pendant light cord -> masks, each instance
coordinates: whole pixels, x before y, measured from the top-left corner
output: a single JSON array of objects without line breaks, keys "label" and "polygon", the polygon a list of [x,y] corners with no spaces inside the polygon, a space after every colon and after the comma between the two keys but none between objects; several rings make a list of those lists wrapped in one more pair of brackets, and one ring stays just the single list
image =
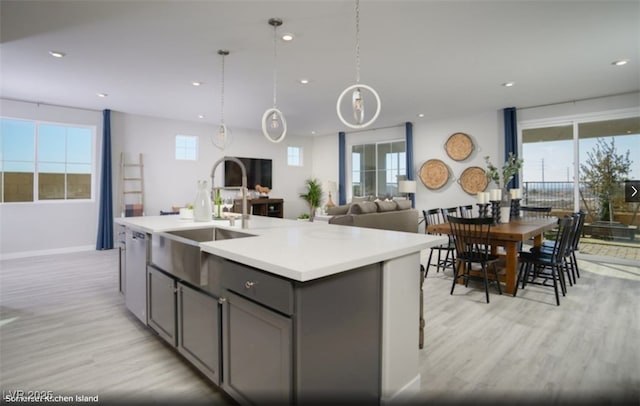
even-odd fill
[{"label": "pendant light cord", "polygon": [[277,25],[274,25],[274,37],[273,41],[274,45],[273,53],[274,57],[273,66],[273,107],[275,108],[277,105],[276,101],[277,99]]},{"label": "pendant light cord", "polygon": [[355,8],[356,20],[356,42],[355,46],[356,62],[356,83],[360,83],[360,41],[359,34],[360,30],[359,21],[359,0],[356,0]]},{"label": "pendant light cord", "polygon": [[224,84],[225,70],[225,66],[224,59],[225,61],[225,56],[226,55],[222,54],[221,69],[221,109],[220,113],[221,119],[221,124],[224,124]]}]

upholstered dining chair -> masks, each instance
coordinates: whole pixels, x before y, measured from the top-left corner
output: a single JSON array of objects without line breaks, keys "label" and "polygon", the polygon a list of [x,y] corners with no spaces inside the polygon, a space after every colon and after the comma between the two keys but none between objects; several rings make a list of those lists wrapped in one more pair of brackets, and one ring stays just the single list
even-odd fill
[{"label": "upholstered dining chair", "polygon": [[[489,217],[485,218],[466,218],[449,216],[448,220],[455,243],[457,264],[455,268],[454,276],[450,294],[452,295],[459,278],[463,279],[467,288],[469,279],[479,278],[483,280],[485,289],[486,298],[486,302],[489,303],[489,291],[488,266],[492,264],[493,272],[493,277],[492,282],[496,282],[498,292],[502,294],[496,266],[499,259],[498,255],[492,255],[490,251],[490,231],[493,224],[493,218]],[[473,264],[479,264],[481,267],[482,277],[471,276],[470,272]]]},{"label": "upholstered dining chair", "polygon": [[[455,257],[455,247],[450,235],[448,243],[431,247],[429,257],[425,269],[425,277],[427,276],[430,266],[432,266],[431,261],[435,250],[438,253],[435,265],[438,273],[441,267],[443,271],[449,266],[454,271]],[[429,225],[442,224],[444,220],[441,213],[441,209],[435,208],[436,209],[423,210],[423,216],[426,222],[425,233],[428,233],[427,229]],[[444,258],[441,257],[444,252]]]}]

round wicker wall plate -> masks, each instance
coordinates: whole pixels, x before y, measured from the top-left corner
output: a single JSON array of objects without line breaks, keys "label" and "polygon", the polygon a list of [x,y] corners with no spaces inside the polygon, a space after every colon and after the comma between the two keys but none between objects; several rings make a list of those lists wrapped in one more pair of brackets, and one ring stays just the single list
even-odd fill
[{"label": "round wicker wall plate", "polygon": [[450,158],[456,161],[462,161],[470,156],[474,148],[473,142],[469,136],[464,133],[459,132],[451,135],[448,139],[445,144],[445,149],[447,153]]},{"label": "round wicker wall plate", "polygon": [[488,185],[488,180],[485,171],[481,168],[476,166],[472,166],[465,169],[461,175],[458,181],[465,192],[471,195],[474,195],[485,190]]},{"label": "round wicker wall plate", "polygon": [[421,180],[428,189],[436,190],[444,186],[447,182],[449,178],[449,169],[443,161],[436,159],[432,159],[425,162],[421,167],[419,174]]}]

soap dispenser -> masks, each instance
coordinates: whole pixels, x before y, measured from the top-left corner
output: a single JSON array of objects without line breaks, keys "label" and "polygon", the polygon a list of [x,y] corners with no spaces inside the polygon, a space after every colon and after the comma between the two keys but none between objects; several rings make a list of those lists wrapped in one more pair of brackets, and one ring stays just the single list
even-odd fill
[{"label": "soap dispenser", "polygon": [[212,220],[212,208],[211,199],[209,195],[208,188],[208,183],[206,180],[198,181],[198,189],[195,200],[194,205],[194,221],[200,222]]}]

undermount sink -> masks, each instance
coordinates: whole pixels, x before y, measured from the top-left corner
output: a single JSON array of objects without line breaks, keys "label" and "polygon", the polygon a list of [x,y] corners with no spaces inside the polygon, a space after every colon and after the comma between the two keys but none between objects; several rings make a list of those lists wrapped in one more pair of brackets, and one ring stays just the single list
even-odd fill
[{"label": "undermount sink", "polygon": [[201,252],[199,244],[202,242],[217,241],[239,238],[252,237],[253,235],[232,230],[214,227],[206,227],[208,228],[189,229],[155,233],[152,236],[150,261],[153,266],[173,275],[178,278],[198,286],[207,285],[207,269],[202,257],[206,254]]},{"label": "undermount sink", "polygon": [[[225,240],[239,238],[252,237],[253,235],[232,230],[214,227],[208,228],[193,229],[170,231],[162,234],[168,234],[172,236],[180,237],[180,239],[188,240],[196,245],[201,242]],[[188,241],[180,241],[184,243]]]}]

